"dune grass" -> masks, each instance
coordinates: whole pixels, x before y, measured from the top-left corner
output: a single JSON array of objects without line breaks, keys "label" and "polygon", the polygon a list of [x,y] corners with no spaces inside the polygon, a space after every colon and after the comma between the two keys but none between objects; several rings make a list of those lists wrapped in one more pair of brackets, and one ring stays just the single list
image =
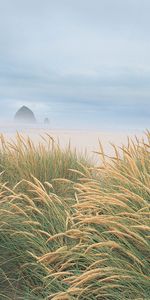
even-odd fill
[{"label": "dune grass", "polygon": [[[4,182],[9,182],[9,187],[13,188],[20,181],[25,179],[32,182],[33,175],[35,177],[42,183],[47,182],[51,184],[53,180],[53,189],[54,193],[60,194],[65,196],[68,192],[72,193],[72,185],[67,184],[67,179],[74,182],[80,177],[77,173],[69,172],[69,169],[77,169],[82,172],[83,166],[90,166],[91,162],[86,153],[77,153],[76,149],[71,149],[69,142],[65,149],[61,149],[59,143],[55,141],[51,136],[47,135],[41,137],[41,142],[35,145],[31,139],[18,134],[17,133],[15,141],[7,141],[1,134],[0,141],[0,172],[4,172],[1,177]],[[66,185],[61,185],[57,182],[59,177],[60,178],[66,179]],[[21,187],[21,191],[27,190],[22,183]]]},{"label": "dune grass", "polygon": [[150,134],[148,131],[144,140],[129,140],[128,146],[124,146],[119,151],[113,145],[115,156],[108,160],[101,148],[98,154],[101,158],[99,167],[92,165],[87,158],[80,156],[69,148],[63,150],[48,138],[48,145],[35,147],[30,140],[26,141],[18,135],[17,141],[14,145],[5,142],[3,138],[0,156],[1,166],[0,203],[0,299],[51,300],[99,299],[106,300],[131,300],[150,299],[150,151]]}]

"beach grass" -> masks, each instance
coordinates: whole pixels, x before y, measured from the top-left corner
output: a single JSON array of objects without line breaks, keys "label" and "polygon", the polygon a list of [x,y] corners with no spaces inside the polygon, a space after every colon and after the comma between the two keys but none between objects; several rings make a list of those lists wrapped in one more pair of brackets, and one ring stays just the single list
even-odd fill
[{"label": "beach grass", "polygon": [[128,146],[122,146],[120,150],[113,146],[114,155],[110,158],[106,156],[101,145],[97,152],[100,157],[99,165],[94,165],[88,157],[79,154],[69,146],[63,150],[49,135],[43,143],[36,145],[29,139],[25,139],[18,134],[15,143],[8,142],[1,135],[0,166],[1,174],[0,191],[0,299],[45,300],[73,300],[77,299],[92,300],[98,299],[107,300],[150,300],[150,150],[150,134],[147,130],[144,139],[138,140],[135,136],[134,140],[128,139]]},{"label": "beach grass", "polygon": [[[69,186],[69,180],[67,185],[67,179],[74,182],[80,177],[77,173],[69,171],[69,169],[77,169],[82,172],[83,166],[87,166],[90,167],[91,163],[91,159],[88,158],[86,151],[83,153],[77,153],[76,148],[72,149],[69,141],[67,146],[64,149],[60,148],[59,141],[55,141],[52,137],[47,134],[41,137],[41,142],[35,144],[29,137],[25,137],[17,133],[15,140],[10,141],[5,139],[3,135],[1,135],[0,140],[0,172],[3,173],[1,177],[4,182],[9,182],[9,187],[13,188],[19,182],[25,180],[32,182],[32,178],[35,177],[42,183],[47,182],[51,184],[53,180],[53,191],[58,194],[60,194],[66,196],[67,189]],[[61,190],[60,186],[58,178],[66,179],[66,184],[61,185]],[[21,188],[22,191],[24,187],[22,183]],[[69,191],[72,192],[72,185]],[[26,192],[26,186],[25,189]]]}]

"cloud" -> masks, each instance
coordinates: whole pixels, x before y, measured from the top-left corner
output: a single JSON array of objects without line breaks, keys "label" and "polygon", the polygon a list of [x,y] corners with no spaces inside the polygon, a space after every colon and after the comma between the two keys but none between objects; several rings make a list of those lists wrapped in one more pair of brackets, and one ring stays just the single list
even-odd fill
[{"label": "cloud", "polygon": [[[99,0],[54,0],[25,0],[6,0],[0,2],[0,104],[3,109],[3,116],[9,112],[9,116],[14,114],[16,108],[24,103],[35,110],[41,119],[44,111],[51,115],[59,115],[63,122],[67,113],[73,116],[73,112],[92,113],[92,122],[95,122],[97,110],[109,114],[110,120],[117,112],[121,115],[132,115],[135,108],[138,119],[140,114],[149,120],[146,113],[150,108],[149,100],[150,96],[150,46],[149,33],[150,21],[149,17],[150,5],[149,0],[107,0],[103,1]],[[140,109],[145,105],[146,109]]]}]

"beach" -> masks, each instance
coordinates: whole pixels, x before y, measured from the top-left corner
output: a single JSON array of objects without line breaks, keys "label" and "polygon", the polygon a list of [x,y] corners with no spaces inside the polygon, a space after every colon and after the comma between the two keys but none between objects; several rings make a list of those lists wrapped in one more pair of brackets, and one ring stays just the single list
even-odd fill
[{"label": "beach", "polygon": [[42,137],[46,138],[46,137],[50,136],[57,142],[59,142],[60,146],[64,147],[70,143],[71,147],[75,148],[80,151],[84,151],[86,149],[88,152],[97,151],[99,146],[99,142],[101,143],[106,151],[110,152],[112,147],[111,144],[116,144],[114,145],[120,146],[127,143],[128,138],[133,138],[136,136],[139,138],[144,136],[144,131],[136,130],[117,131],[97,130],[79,130],[73,129],[75,130],[63,129],[53,129],[38,127],[40,128],[28,127],[19,127],[21,128],[13,127],[0,127],[0,134],[3,134],[7,139],[15,140],[17,133],[18,133],[25,137],[30,137],[34,143],[45,141]]},{"label": "beach", "polygon": [[78,152],[85,152],[96,159],[97,155],[95,152],[100,152],[100,147],[99,143],[101,143],[103,147],[105,154],[109,156],[113,156],[114,150],[112,146],[114,143],[118,148],[128,144],[128,138],[135,139],[135,136],[141,139],[144,135],[144,131],[136,130],[125,130],[121,131],[121,130],[116,131],[84,130],[55,129],[46,128],[38,127],[28,127],[30,126],[22,127],[15,127],[11,126],[7,127],[1,126],[0,129],[0,133],[4,135],[7,140],[15,141],[17,133],[21,134],[25,138],[29,137],[35,144],[39,143],[45,143],[45,140],[48,140],[48,137],[51,137],[57,144],[58,142],[60,146],[63,150],[69,143],[72,149],[76,148]]}]

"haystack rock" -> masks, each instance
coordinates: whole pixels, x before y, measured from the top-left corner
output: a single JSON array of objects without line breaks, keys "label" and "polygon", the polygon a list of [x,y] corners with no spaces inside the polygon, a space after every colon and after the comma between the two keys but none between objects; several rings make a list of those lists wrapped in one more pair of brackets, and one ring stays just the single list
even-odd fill
[{"label": "haystack rock", "polygon": [[26,106],[22,106],[16,113],[14,118],[16,122],[17,121],[19,123],[24,123],[28,124],[32,123],[36,123],[36,119],[33,112],[27,107]]}]

